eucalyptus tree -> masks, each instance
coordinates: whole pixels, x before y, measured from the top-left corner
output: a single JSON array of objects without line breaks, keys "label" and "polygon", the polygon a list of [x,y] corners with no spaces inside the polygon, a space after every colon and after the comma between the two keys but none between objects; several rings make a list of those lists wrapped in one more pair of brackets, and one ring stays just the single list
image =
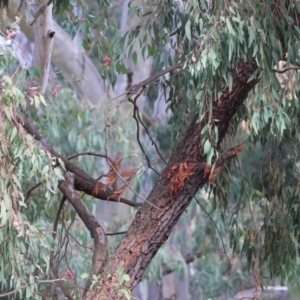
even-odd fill
[{"label": "eucalyptus tree", "polygon": [[[103,60],[103,70],[115,67],[116,72],[127,74],[128,84],[126,93],[121,100],[111,99],[107,112],[99,114],[103,107],[94,111],[98,117],[104,119],[105,127],[99,129],[96,122],[89,120],[96,115],[84,106],[78,108],[80,117],[72,115],[75,102],[71,91],[64,89],[64,103],[55,102],[53,92],[44,93],[38,86],[24,86],[13,66],[13,53],[8,49],[2,48],[1,73],[1,213],[1,250],[0,281],[7,294],[16,294],[21,298],[42,298],[54,291],[45,284],[57,283],[67,298],[82,297],[86,299],[128,299],[155,255],[168,238],[181,215],[185,212],[201,187],[207,187],[215,208],[221,211],[224,219],[230,218],[230,243],[234,251],[245,253],[250,267],[263,276],[262,264],[274,276],[289,278],[297,275],[297,266],[299,238],[299,178],[298,174],[299,136],[298,128],[299,112],[297,83],[299,64],[300,5],[298,1],[210,1],[160,1],[148,3],[129,2],[129,8],[136,13],[141,22],[126,32],[114,46],[114,55]],[[84,291],[80,290],[72,270],[65,271],[69,282],[63,283],[59,263],[55,265],[55,259],[63,257],[62,250],[53,247],[58,231],[58,223],[60,219],[75,220],[75,215],[68,204],[69,202],[93,238],[93,257],[89,274],[82,274],[86,279]],[[122,139],[125,128],[117,128],[118,120],[114,119],[114,112],[124,104],[131,105],[137,132],[132,137],[139,144],[147,166],[156,174],[156,184],[145,199],[129,186],[138,173],[137,169],[120,169],[122,155],[110,158],[109,146],[112,140]],[[115,251],[108,256],[107,232],[88,208],[93,198],[108,201],[118,201],[138,208],[129,228]],[[164,97],[172,113],[171,123],[174,136],[174,146],[169,157],[161,153],[160,144],[152,138],[151,121],[145,119],[139,107],[138,98],[145,93],[151,102],[161,87],[165,89]],[[124,59],[129,56],[139,67],[143,66],[136,49],[135,44],[140,45],[141,57],[153,59],[157,71],[137,85],[131,85],[131,73],[124,64]],[[100,154],[92,151],[73,154],[54,138],[63,135],[64,127],[71,131],[69,138],[87,145],[101,145],[105,154]],[[91,163],[86,159],[74,164],[71,159],[85,154],[104,157],[110,169],[103,182],[103,174],[91,175],[86,171]],[[158,167],[149,159],[145,145],[150,139],[159,159]],[[238,218],[242,210],[248,212],[247,226],[242,226]],[[71,4],[57,1],[53,4],[63,10]],[[246,175],[241,171],[251,162],[252,172]],[[51,238],[44,232],[52,221],[53,226]],[[125,198],[122,194],[127,189],[133,192],[132,199]],[[251,155],[258,146],[261,154],[255,160]],[[30,76],[39,72],[33,67],[24,76]],[[288,74],[288,83],[283,83],[282,74]],[[233,180],[237,185],[233,194],[230,187]],[[230,167],[232,160],[237,161],[235,169]],[[101,8],[105,10],[107,3],[100,1]],[[235,158],[245,150],[248,154]],[[232,201],[228,212],[228,201],[231,197]],[[61,195],[61,202],[57,201],[57,195]],[[118,178],[121,182],[115,189]],[[111,28],[107,25],[107,35]]]}]

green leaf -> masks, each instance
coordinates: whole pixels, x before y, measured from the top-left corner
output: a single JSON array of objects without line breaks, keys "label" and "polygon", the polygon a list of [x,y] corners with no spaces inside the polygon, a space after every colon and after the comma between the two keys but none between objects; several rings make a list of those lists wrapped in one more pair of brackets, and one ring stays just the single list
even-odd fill
[{"label": "green leaf", "polygon": [[40,95],[39,97],[41,102],[46,106],[47,106],[47,104],[43,96],[44,95]]},{"label": "green leaf", "polygon": [[258,112],[256,112],[252,115],[251,122],[252,126],[255,133],[258,134],[259,124],[259,116]]},{"label": "green leaf", "polygon": [[207,139],[204,144],[204,154],[208,154],[210,151],[212,147],[210,141]]},{"label": "green leaf", "polygon": [[45,165],[43,169],[42,170],[41,175],[43,176],[47,173],[49,172],[49,165]]},{"label": "green leaf", "polygon": [[264,197],[264,194],[258,190],[254,189],[255,194],[260,197]]},{"label": "green leaf", "polygon": [[54,168],[54,172],[57,177],[62,180],[64,180],[65,179],[62,171],[59,167],[55,167],[57,168]]},{"label": "green leaf", "polygon": [[230,34],[234,36],[236,35],[236,34],[232,26],[229,18],[226,18],[226,24]]},{"label": "green leaf", "polygon": [[119,288],[118,293],[125,296],[127,300],[130,300],[131,298],[131,294],[129,290],[125,289],[120,289]]},{"label": "green leaf", "polygon": [[4,82],[9,85],[12,85],[12,81],[10,77],[8,75],[4,75],[2,78],[3,82]]},{"label": "green leaf", "polygon": [[80,276],[80,278],[84,279],[88,277],[90,275],[87,273],[82,273]]},{"label": "green leaf", "polygon": [[132,55],[132,58],[135,65],[137,64],[137,53],[135,50]]},{"label": "green leaf", "polygon": [[185,26],[185,33],[188,40],[191,41],[191,22],[192,21],[188,20]]},{"label": "green leaf", "polygon": [[9,141],[12,142],[16,136],[17,132],[17,128],[15,127],[14,127],[11,133]]},{"label": "green leaf", "polygon": [[117,272],[119,276],[123,275],[124,273],[124,268],[122,267],[118,269]]},{"label": "green leaf", "polygon": [[127,274],[125,274],[121,277],[123,277],[124,281],[130,281],[130,276]]}]

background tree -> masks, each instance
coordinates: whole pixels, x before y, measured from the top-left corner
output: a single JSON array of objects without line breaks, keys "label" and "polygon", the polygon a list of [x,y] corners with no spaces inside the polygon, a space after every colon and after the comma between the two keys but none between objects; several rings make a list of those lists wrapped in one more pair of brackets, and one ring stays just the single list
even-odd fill
[{"label": "background tree", "polygon": [[[85,101],[79,102],[59,73],[44,93],[36,79],[44,76],[40,66],[21,70],[15,61],[14,54],[10,48],[2,46],[1,75],[1,184],[0,239],[1,247],[0,278],[4,296],[39,299],[60,297],[59,287],[67,298],[102,299],[128,298],[146,270],[152,259],[168,238],[180,217],[188,209],[190,224],[183,217],[180,237],[189,235],[190,244],[175,259],[190,261],[197,255],[201,264],[211,247],[205,240],[207,234],[211,243],[219,235],[218,241],[224,257],[218,268],[224,268],[223,274],[231,274],[232,263],[227,254],[229,242],[235,253],[244,253],[258,285],[264,284],[262,277],[279,276],[292,283],[297,274],[299,228],[298,223],[298,92],[297,85],[299,29],[299,3],[295,1],[250,2],[241,0],[237,2],[211,1],[128,3],[129,8],[140,21],[118,38],[116,19],[108,18],[109,13],[120,14],[117,2],[110,10],[105,2],[91,3],[86,7],[78,3],[55,2],[57,20],[70,34],[81,33],[82,48],[99,58],[98,63],[103,82],[97,74],[102,93],[88,93],[90,74],[95,74],[89,59],[84,53],[65,61],[57,60],[57,67],[75,89],[79,98],[90,100],[92,106]],[[133,207],[133,220],[116,250],[108,239],[109,226],[94,217],[92,207],[93,199],[124,203]],[[21,28],[43,26],[36,11],[31,10],[30,3],[21,2],[16,10],[3,8],[3,36],[10,41],[20,23]],[[152,58],[153,69],[149,77],[133,86],[127,58],[141,68],[141,58]],[[166,101],[172,113],[169,127],[156,120],[155,101]],[[116,72],[127,74],[127,87],[124,95],[116,97],[112,90],[116,83]],[[63,43],[56,45],[56,36],[65,36],[54,23],[54,45],[52,59],[63,54]],[[22,11],[24,15],[7,29],[7,14],[12,18]],[[151,192],[145,198],[142,194],[151,177],[155,182]],[[121,220],[114,220],[110,228],[122,227]],[[210,225],[202,225],[204,215],[209,215]],[[75,259],[78,263],[75,274],[71,264]],[[139,101],[143,94],[145,98],[143,111]],[[230,161],[242,152],[241,156],[231,166]],[[215,296],[212,291],[204,291],[204,296]],[[213,221],[218,215],[222,217],[223,223]],[[207,193],[197,193],[202,186]],[[215,209],[215,218],[208,214]],[[277,74],[289,74],[286,79]],[[106,172],[102,171],[102,164],[106,164]],[[148,277],[154,269],[149,266]],[[77,46],[67,39],[68,45]]]}]

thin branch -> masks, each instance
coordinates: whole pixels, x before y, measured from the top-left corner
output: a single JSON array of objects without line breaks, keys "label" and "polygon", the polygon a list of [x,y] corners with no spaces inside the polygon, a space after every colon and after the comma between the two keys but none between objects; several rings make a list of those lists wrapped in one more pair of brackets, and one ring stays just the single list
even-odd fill
[{"label": "thin branch", "polygon": [[[56,215],[54,222],[52,234],[53,241],[55,241],[57,234],[58,223],[60,218],[64,203],[66,199],[66,196],[64,195],[60,202],[60,204],[57,212]],[[51,269],[55,268],[54,267],[54,245],[53,245],[50,253],[49,264]]]},{"label": "thin branch", "polygon": [[137,126],[137,140],[143,153],[145,156],[148,163],[148,167],[152,169],[154,171],[159,175],[157,171],[153,168],[151,166],[150,161],[145,152],[143,148],[139,139],[139,123],[142,124],[143,127],[150,140],[154,146],[158,155],[159,155],[163,162],[167,165],[167,163],[161,154],[157,146],[157,145],[150,134],[147,128],[147,127],[142,120],[140,115],[139,113],[139,109],[136,103],[137,97],[134,100],[128,99],[130,103],[132,103],[134,107],[134,109],[133,118],[135,119]]},{"label": "thin branch", "polygon": [[280,73],[280,74],[290,71],[299,71],[300,69],[299,67],[288,67],[290,68],[281,69],[283,70],[272,69],[272,71],[277,72],[275,73]]},{"label": "thin branch", "polygon": [[36,280],[35,283],[29,283],[19,287],[11,291],[6,293],[0,294],[0,298],[2,298],[7,296],[12,295],[23,289],[27,287],[35,284],[36,283],[52,283],[56,282],[63,281],[66,279],[64,278],[57,278],[59,279],[45,280]]},{"label": "thin branch", "polygon": [[[60,203],[58,210],[56,214],[56,217],[54,222],[52,236],[53,240],[55,240],[57,235],[58,224],[60,217],[66,198],[64,195]],[[54,255],[54,244],[52,249],[51,249],[49,261],[50,269],[54,277],[58,278],[59,277],[57,268],[55,267],[54,266],[54,260],[57,254]],[[60,288],[66,297],[70,300],[74,300],[74,299],[62,282],[58,282],[57,284]],[[61,251],[59,250],[57,253],[58,253]]]},{"label": "thin branch", "polygon": [[36,22],[39,17],[40,16],[44,13],[46,9],[46,5],[42,5],[36,12],[32,21],[30,24],[30,26],[31,26],[36,23]]},{"label": "thin branch", "polygon": [[[74,300],[74,299],[71,294],[70,294],[66,288],[62,283],[61,281],[57,281],[56,283],[61,289],[66,297],[70,300]],[[58,280],[59,278],[58,273],[57,271],[53,269],[52,272],[55,278],[56,277]]]},{"label": "thin branch", "polygon": [[138,112],[138,108],[136,104],[136,101],[138,97],[138,94],[133,101],[129,98],[128,97],[130,103],[132,103],[134,107],[133,112],[133,118],[135,119],[137,127],[136,135],[138,144],[139,144],[140,148],[141,149],[143,153],[145,158],[146,158],[148,165],[149,168],[155,172],[158,176],[160,175],[151,165],[150,160],[143,147],[140,140],[140,130],[138,118],[137,116],[139,115]]},{"label": "thin branch", "polygon": [[[93,251],[93,248],[86,246],[85,246],[78,241],[70,232],[68,232],[68,236],[69,234],[75,241],[78,245],[86,249],[88,249],[92,251]],[[108,234],[106,233],[106,235],[110,235]]]},{"label": "thin branch", "polygon": [[99,152],[87,151],[83,151],[85,152],[76,153],[68,157],[67,156],[67,160],[70,160],[75,158],[79,156],[85,155],[96,156],[101,157],[106,159],[108,157],[104,154],[98,153]]},{"label": "thin branch", "polygon": [[106,236],[112,236],[125,234],[128,232],[126,231],[122,231],[120,232],[110,233],[106,233]]},{"label": "thin branch", "polygon": [[260,298],[255,296],[250,296],[248,297],[244,297],[237,299],[240,300],[248,299],[255,300],[260,300]]},{"label": "thin branch", "polygon": [[185,63],[183,62],[182,62],[175,65],[169,67],[155,74],[144,80],[138,84],[133,85],[127,92],[128,95],[132,95],[137,93],[140,89],[146,86],[156,79],[170,72],[183,67]]},{"label": "thin branch", "polygon": [[[112,170],[113,170],[120,179],[127,187],[130,190],[139,198],[143,200],[145,202],[159,210],[161,210],[161,209],[152,203],[151,203],[144,198],[135,191],[130,185],[120,174],[109,159],[107,159],[107,162]],[[109,119],[113,111],[113,110],[108,109],[109,111],[109,112],[106,116],[105,122],[106,126],[105,131],[105,152],[108,157],[108,128],[110,127],[109,123]],[[127,101],[127,98],[119,102],[115,108],[119,107],[120,105],[126,101]],[[141,205],[143,204],[138,204]]]},{"label": "thin branch", "polygon": [[91,279],[94,274],[98,274],[103,266],[107,258],[108,253],[108,249],[106,236],[103,227],[99,223],[92,213],[88,210],[82,200],[78,194],[74,189],[75,175],[70,172],[65,173],[65,181],[60,185],[60,189],[66,196],[90,232],[92,237],[94,240],[94,250],[92,267],[89,278],[86,284],[85,289],[85,293],[89,288],[91,283]]},{"label": "thin branch", "polygon": [[150,134],[147,127],[142,120],[140,114],[138,113],[137,115],[140,123],[141,123],[148,136],[155,148],[157,153],[164,163],[167,165],[167,163],[161,154],[159,150],[157,145]]},{"label": "thin branch", "polygon": [[[197,253],[193,255],[189,254],[188,254],[183,257],[186,264],[188,264],[192,262],[196,259],[200,257],[202,254],[201,252],[197,252]],[[170,268],[163,268],[163,276],[167,275],[174,272],[174,269]]]},{"label": "thin branch", "polygon": [[25,193],[25,198],[26,196],[25,201],[26,202],[29,197],[31,192],[35,189],[41,185],[41,182],[38,183],[33,186]]},{"label": "thin branch", "polygon": [[211,216],[206,210],[204,207],[196,197],[194,197],[197,203],[209,218],[214,225],[216,229],[221,240],[222,245],[223,249],[223,252],[228,260],[229,264],[229,267],[227,271],[226,272],[230,271],[232,267],[232,265],[229,257],[227,253],[224,241],[222,236],[216,223]]}]

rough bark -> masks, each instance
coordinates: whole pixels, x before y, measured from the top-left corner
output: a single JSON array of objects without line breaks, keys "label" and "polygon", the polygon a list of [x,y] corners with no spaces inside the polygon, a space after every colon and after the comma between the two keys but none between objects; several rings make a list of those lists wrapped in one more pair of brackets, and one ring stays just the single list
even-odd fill
[{"label": "rough bark", "polygon": [[[174,151],[165,169],[145,202],[136,215],[126,235],[116,251],[107,262],[102,272],[104,281],[100,288],[95,288],[86,294],[85,300],[106,299],[107,295],[115,299],[122,299],[115,286],[118,279],[117,270],[122,267],[131,278],[126,288],[132,290],[141,279],[142,275],[152,259],[162,245],[168,238],[177,221],[201,186],[208,182],[210,174],[207,170],[206,160],[200,140],[202,129],[207,122],[208,117],[198,124],[196,116]],[[220,120],[213,125],[218,127],[220,144],[226,133],[231,120],[247,96],[258,81],[254,80],[247,81],[257,68],[257,64],[253,63],[239,63],[236,67],[232,91],[225,89],[221,98],[214,101],[212,120],[216,119]],[[236,149],[230,149],[221,154],[216,163],[216,168],[237,155]],[[181,189],[175,189],[174,184],[180,175],[179,170],[181,166],[190,174],[185,174],[184,185]],[[113,274],[109,279],[106,274]]]}]

